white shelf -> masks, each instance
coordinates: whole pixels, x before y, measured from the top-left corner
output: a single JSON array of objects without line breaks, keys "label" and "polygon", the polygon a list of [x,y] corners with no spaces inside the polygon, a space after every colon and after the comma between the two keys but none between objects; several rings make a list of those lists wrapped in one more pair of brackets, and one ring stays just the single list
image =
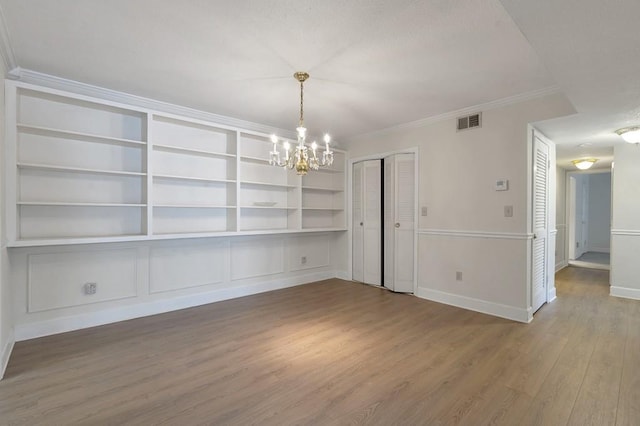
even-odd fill
[{"label": "white shelf", "polygon": [[290,229],[273,229],[242,231],[211,231],[184,233],[156,233],[152,235],[131,234],[106,237],[60,238],[53,238],[33,239],[29,238],[16,241],[8,245],[10,247],[26,247],[45,246],[68,245],[119,242],[156,240],[191,238],[202,238],[263,235],[298,234],[333,232],[346,232],[347,228],[310,228],[306,229],[288,230]]},{"label": "white shelf", "polygon": [[117,203],[95,203],[73,202],[68,202],[30,201],[19,201],[16,205],[33,206],[66,206],[89,207],[146,207],[148,204]]},{"label": "white shelf", "polygon": [[49,136],[89,142],[110,144],[126,146],[146,146],[146,142],[98,135],[45,127],[23,124],[17,124],[17,129],[22,132],[44,136]]},{"label": "white shelf", "polygon": [[303,190],[316,191],[328,192],[335,193],[344,192],[344,189],[330,188],[325,187],[307,186],[303,185],[302,188]]},{"label": "white shelf", "polygon": [[32,238],[27,238],[16,241],[8,245],[10,247],[30,247],[45,246],[68,245],[96,243],[126,242],[148,240],[149,236],[142,234],[125,234],[127,235],[122,235],[106,237],[85,237],[79,238],[75,237],[65,238],[40,238],[36,239]]},{"label": "white shelf", "polygon": [[282,210],[295,210],[299,208],[297,207],[275,206],[240,206],[241,209],[261,209]]},{"label": "white shelf", "polygon": [[152,207],[157,208],[192,208],[215,209],[235,209],[237,206],[224,206],[210,205],[188,204],[156,204]]},{"label": "white shelf", "polygon": [[319,172],[324,173],[344,173],[344,170],[335,169],[331,168],[325,168],[321,167],[317,170],[315,170],[308,172],[311,173],[315,173]]},{"label": "white shelf", "polygon": [[296,188],[297,186],[298,185],[284,184],[270,183],[266,182],[244,181],[240,181],[241,185],[265,186],[269,187],[286,188]]},{"label": "white shelf", "polygon": [[105,170],[84,168],[50,165],[43,164],[21,163],[17,163],[17,167],[21,169],[27,169],[48,171],[61,172],[87,173],[94,174],[118,175],[127,176],[146,176],[146,173],[140,172],[117,171],[113,170]]},{"label": "white shelf", "polygon": [[[268,159],[270,158],[265,158],[250,156],[240,156],[240,159],[243,161],[257,163],[263,163],[268,165],[270,160]],[[274,167],[276,166],[271,166]]]},{"label": "white shelf", "polygon": [[341,208],[323,207],[302,207],[302,210],[309,210],[314,211],[312,210],[323,211],[341,211],[345,209]]},{"label": "white shelf", "polygon": [[202,182],[228,183],[235,183],[235,180],[225,179],[221,179],[205,178],[189,176],[166,175],[162,174],[154,174],[153,177],[155,179],[179,180],[197,181]]},{"label": "white shelf", "polygon": [[202,150],[174,146],[161,144],[154,144],[153,147],[154,150],[159,150],[173,152],[181,153],[190,155],[205,156],[227,158],[235,158],[237,155],[233,154],[218,152],[213,152]]}]

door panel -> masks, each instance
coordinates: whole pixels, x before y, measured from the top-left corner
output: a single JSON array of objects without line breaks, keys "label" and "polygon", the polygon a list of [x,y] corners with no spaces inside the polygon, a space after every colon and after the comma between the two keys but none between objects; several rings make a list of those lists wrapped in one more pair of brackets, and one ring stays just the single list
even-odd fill
[{"label": "door panel", "polygon": [[364,161],[364,179],[363,186],[365,194],[364,201],[365,210],[364,213],[364,225],[363,248],[364,258],[363,262],[364,266],[364,282],[369,284],[382,285],[381,249],[382,227],[381,217],[382,213],[381,208],[381,160]]},{"label": "door panel", "polygon": [[414,154],[400,154],[396,156],[395,179],[396,196],[395,203],[395,221],[399,226],[395,227],[395,261],[394,290],[400,292],[413,292],[414,276],[414,265],[415,203],[415,165]]},{"label": "door panel", "polygon": [[413,154],[397,154],[385,158],[385,194],[384,198],[385,206],[385,245],[384,249],[385,265],[385,278],[384,285],[393,291],[400,292],[413,292],[414,276],[414,259],[415,183],[415,160]]},{"label": "door panel", "polygon": [[352,183],[352,237],[353,241],[352,252],[352,279],[360,282],[364,282],[364,251],[363,204],[364,194],[362,189],[363,171],[363,163],[355,163],[353,166]]},{"label": "door panel", "polygon": [[381,250],[382,225],[381,218],[381,160],[369,160],[353,164],[352,183],[353,194],[352,209],[352,280],[369,284],[382,285]]},{"label": "door panel", "polygon": [[534,236],[532,252],[532,266],[533,270],[532,285],[532,308],[533,312],[537,311],[546,301],[547,269],[547,261],[548,209],[549,149],[547,144],[542,141],[536,136],[534,138],[533,201],[533,226]]},{"label": "door panel", "polygon": [[384,286],[394,291],[395,261],[394,263],[395,255],[395,208],[394,210],[395,181],[394,177],[395,171],[395,163],[392,156],[384,159],[384,256]]}]

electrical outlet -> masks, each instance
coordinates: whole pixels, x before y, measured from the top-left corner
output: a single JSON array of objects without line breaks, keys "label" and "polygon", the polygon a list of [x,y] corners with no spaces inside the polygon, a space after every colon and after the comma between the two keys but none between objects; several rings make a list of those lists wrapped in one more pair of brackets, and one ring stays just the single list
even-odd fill
[{"label": "electrical outlet", "polygon": [[513,217],[513,206],[511,205],[505,205],[504,208],[504,217]]},{"label": "electrical outlet", "polygon": [[97,283],[88,282],[90,283],[84,283],[84,291],[85,295],[91,295],[96,294],[97,290]]},{"label": "electrical outlet", "polygon": [[428,208],[425,206],[424,205],[421,209],[421,215],[423,216],[427,216],[428,212]]},{"label": "electrical outlet", "polygon": [[300,263],[303,265],[307,263],[307,258],[306,256],[302,256],[300,259]]},{"label": "electrical outlet", "polygon": [[461,271],[457,271],[456,274],[456,281],[462,281],[462,273]]}]

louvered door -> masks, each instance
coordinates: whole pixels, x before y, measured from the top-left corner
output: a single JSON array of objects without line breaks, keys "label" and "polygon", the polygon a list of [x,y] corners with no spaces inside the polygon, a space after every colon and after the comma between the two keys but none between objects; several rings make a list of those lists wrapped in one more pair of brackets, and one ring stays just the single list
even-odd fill
[{"label": "louvered door", "polygon": [[398,154],[384,158],[385,179],[384,186],[384,243],[384,285],[395,292],[413,292],[414,276],[414,247],[415,225],[415,161],[414,154]]},{"label": "louvered door", "polygon": [[382,257],[382,208],[381,187],[382,181],[380,160],[370,160],[353,164],[353,252],[353,263],[352,274],[353,280],[376,285],[382,285],[382,267],[381,263]]},{"label": "louvered door", "polygon": [[532,308],[533,312],[537,311],[546,301],[547,272],[548,230],[548,191],[549,169],[549,146],[535,136],[534,141],[533,196],[533,226],[534,236],[532,252],[532,268],[533,272],[532,281]]}]

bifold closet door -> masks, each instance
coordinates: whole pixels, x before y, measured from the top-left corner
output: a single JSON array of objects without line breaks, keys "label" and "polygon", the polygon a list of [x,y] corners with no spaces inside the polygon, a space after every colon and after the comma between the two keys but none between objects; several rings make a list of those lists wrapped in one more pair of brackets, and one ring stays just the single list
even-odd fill
[{"label": "bifold closet door", "polygon": [[397,154],[384,158],[384,286],[395,292],[413,292],[414,278],[414,250],[415,220],[415,159],[414,154]]},{"label": "bifold closet door", "polygon": [[382,285],[382,240],[382,219],[381,160],[370,160],[353,164],[353,201],[352,205],[353,217],[353,280],[376,285]]}]

